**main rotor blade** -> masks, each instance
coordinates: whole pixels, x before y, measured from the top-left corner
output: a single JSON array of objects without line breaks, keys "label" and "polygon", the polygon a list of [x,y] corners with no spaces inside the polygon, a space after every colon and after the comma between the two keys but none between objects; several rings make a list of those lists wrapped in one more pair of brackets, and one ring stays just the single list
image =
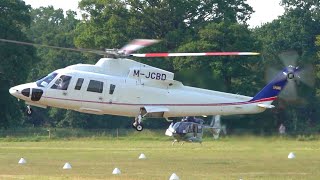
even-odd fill
[{"label": "main rotor blade", "polygon": [[205,52],[201,53],[155,53],[137,54],[130,54],[130,56],[139,57],[179,57],[196,56],[245,56],[258,55],[261,53],[253,52]]},{"label": "main rotor blade", "polygon": [[103,51],[89,49],[77,48],[67,48],[63,47],[55,46],[40,44],[26,42],[13,40],[4,39],[0,39],[0,41],[10,43],[12,43],[26,45],[38,47],[43,47],[57,49],[72,51],[80,52],[84,52],[97,54],[102,55],[107,54]]},{"label": "main rotor blade", "polygon": [[132,41],[120,49],[120,52],[122,52],[127,55],[142,48],[149,46],[156,43],[160,42],[160,40],[150,39],[136,39]]}]

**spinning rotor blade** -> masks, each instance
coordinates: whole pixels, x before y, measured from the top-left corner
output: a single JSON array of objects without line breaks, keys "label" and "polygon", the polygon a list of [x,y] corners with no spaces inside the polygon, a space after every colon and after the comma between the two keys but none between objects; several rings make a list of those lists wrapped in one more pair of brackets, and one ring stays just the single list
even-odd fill
[{"label": "spinning rotor blade", "polygon": [[291,65],[292,66],[296,67],[297,61],[299,57],[298,53],[295,51],[288,51],[281,53],[279,56],[280,59],[285,67],[287,67]]},{"label": "spinning rotor blade", "polygon": [[130,54],[130,56],[139,57],[175,57],[198,56],[245,56],[258,55],[261,53],[253,52],[206,52],[202,53],[155,53],[137,54]]},{"label": "spinning rotor blade", "polygon": [[156,43],[160,42],[160,40],[150,39],[136,39],[132,41],[131,42],[120,49],[120,52],[122,52],[127,55],[142,48],[149,46]]},{"label": "spinning rotor blade", "polygon": [[192,53],[157,53],[135,54],[131,54],[131,52],[133,52],[150,45],[160,42],[159,40],[151,39],[138,39],[134,40],[119,50],[117,49],[106,49],[105,51],[89,49],[77,48],[68,48],[56,46],[55,46],[33,43],[18,41],[14,40],[0,39],[0,42],[5,42],[19,44],[39,47],[43,47],[57,49],[72,51],[92,53],[100,55],[110,55],[113,57],[124,57],[128,56],[141,57],[171,57],[192,56],[247,56],[258,55],[261,53],[253,52],[212,52]]},{"label": "spinning rotor blade", "polygon": [[298,76],[297,80],[298,80],[310,87],[314,87],[315,81],[315,77],[313,69],[314,68],[310,65],[308,65],[303,68],[303,69],[298,72],[297,73],[297,78]]},{"label": "spinning rotor blade", "polygon": [[293,80],[289,80],[282,94],[280,94],[280,98],[281,97],[285,99],[291,101],[289,100],[294,100],[298,99],[297,91],[296,82]]},{"label": "spinning rotor blade", "polygon": [[[288,52],[284,52],[279,55],[280,60],[282,61],[286,68],[282,70],[282,72],[285,76],[282,77],[287,78],[287,83],[285,87],[283,92],[280,95],[281,98],[290,101],[295,101],[300,99],[297,94],[297,82],[299,85],[299,82],[303,83],[313,88],[315,81],[313,70],[313,67],[310,65],[305,66],[301,68],[297,66],[297,61],[299,57],[298,53],[294,51],[286,51]],[[268,68],[266,74],[267,80],[270,81],[271,74],[273,77],[276,75],[275,70],[274,68]]]},{"label": "spinning rotor blade", "polygon": [[89,49],[77,48],[68,48],[55,46],[40,44],[26,42],[11,40],[4,39],[0,39],[0,41],[5,42],[19,44],[23,45],[43,47],[57,49],[66,50],[71,51],[84,52],[92,53],[102,55],[107,54],[103,51]]},{"label": "spinning rotor blade", "polygon": [[267,67],[265,74],[265,79],[267,83],[268,83],[273,80],[276,75],[280,72],[282,71],[279,69],[277,69],[273,67]]},{"label": "spinning rotor blade", "polygon": [[[297,80],[309,86],[309,87],[313,87],[315,82],[314,74],[313,72],[313,68],[311,65],[307,65],[295,73],[296,77]],[[279,57],[280,59],[286,67],[291,66],[292,66],[296,67],[299,56],[297,52],[295,51],[288,51],[280,54]]]}]

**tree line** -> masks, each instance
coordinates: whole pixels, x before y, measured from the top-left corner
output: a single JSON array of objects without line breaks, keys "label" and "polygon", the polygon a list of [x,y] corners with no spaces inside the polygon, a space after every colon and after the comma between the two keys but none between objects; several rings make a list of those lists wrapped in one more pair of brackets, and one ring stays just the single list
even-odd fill
[{"label": "tree line", "polygon": [[[301,83],[297,84],[298,97],[291,97],[285,94],[275,102],[276,108],[257,115],[225,116],[222,121],[230,128],[249,128],[266,130],[275,129],[280,123],[284,123],[291,132],[316,132],[320,130],[320,123],[317,118],[320,114],[316,107],[320,104],[319,100],[320,92],[319,85],[320,29],[318,25],[320,21],[320,8],[318,0],[282,0],[281,4],[285,9],[285,13],[273,21],[254,28],[249,28],[247,22],[255,10],[244,0],[157,0],[83,0],[78,3],[82,12],[81,19],[76,19],[76,12],[70,11],[65,12],[61,9],[55,9],[51,6],[33,9],[22,0],[0,1],[0,38],[31,42],[55,46],[97,49],[110,48],[120,48],[132,39],[141,38],[158,39],[163,40],[159,44],[145,48],[140,52],[194,52],[217,51],[255,51],[260,52],[262,56],[252,57],[183,57],[158,59],[133,59],[153,66],[174,72],[177,80],[181,81],[186,85],[227,92],[253,96],[267,83],[266,78],[269,69],[280,69],[284,67],[279,59],[279,53],[286,51],[294,51],[298,53],[297,65],[303,67],[312,66],[314,73],[310,75],[315,81],[314,86],[310,87]],[[94,64],[100,57],[92,54],[80,53],[45,48],[25,46],[0,42],[0,108],[0,128],[39,126],[85,128],[130,128],[132,119],[124,117],[106,115],[102,116],[83,114],[77,112],[53,108],[43,109],[36,109],[32,118],[24,115],[24,103],[18,101],[8,93],[9,87],[19,84],[33,81],[57,69],[79,63],[87,63]],[[146,120],[147,126],[154,128],[165,128],[167,123],[163,120]]]}]

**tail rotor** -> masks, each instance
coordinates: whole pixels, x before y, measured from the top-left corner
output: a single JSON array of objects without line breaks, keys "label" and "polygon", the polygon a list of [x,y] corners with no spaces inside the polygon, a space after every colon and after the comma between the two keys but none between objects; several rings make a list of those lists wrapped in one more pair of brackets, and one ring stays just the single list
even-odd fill
[{"label": "tail rotor", "polygon": [[[284,76],[282,77],[287,79],[287,83],[284,89],[280,95],[279,97],[285,100],[286,101],[295,101],[299,100],[297,85],[300,85],[300,82],[310,87],[314,87],[314,81],[313,67],[310,65],[304,65],[303,68],[299,67],[298,64],[299,54],[295,51],[287,51],[280,54],[279,57],[282,63],[286,68],[282,72]],[[276,68],[271,67],[267,69],[266,76],[268,80],[272,75],[274,77],[275,72],[280,72],[275,69]]]}]

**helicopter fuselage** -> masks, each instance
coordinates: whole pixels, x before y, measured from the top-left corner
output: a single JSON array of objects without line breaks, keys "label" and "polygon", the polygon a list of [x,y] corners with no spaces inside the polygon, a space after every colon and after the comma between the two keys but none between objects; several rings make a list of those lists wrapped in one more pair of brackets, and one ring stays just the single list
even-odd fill
[{"label": "helicopter fuselage", "polygon": [[[0,39],[0,41],[34,46],[35,45],[59,49],[88,52],[91,53],[111,56],[116,58],[102,58],[95,65],[83,64],[72,65],[62,69],[57,70],[40,79],[35,82],[16,86],[9,89],[10,94],[25,101],[29,105],[41,107],[45,108],[49,106],[73,110],[86,113],[97,114],[108,114],[135,117],[133,125],[140,132],[143,128],[141,121],[143,117],[162,117],[166,118],[173,117],[207,115],[219,115],[252,114],[263,112],[268,108],[274,108],[271,104],[286,85],[289,79],[295,79],[294,75],[300,71],[298,67],[288,66],[281,72],[268,84],[259,92],[253,97],[251,97],[185,86],[180,82],[174,80],[174,74],[170,72],[128,59],[124,58],[129,56],[140,57],[167,57],[190,56],[238,56],[259,55],[259,53],[251,52],[213,52],[191,53],[158,53],[132,54],[132,52],[160,41],[156,40],[144,39],[138,39],[134,40],[120,49],[113,49],[105,51],[98,51],[87,49],[66,48],[23,42],[12,40]],[[27,106],[27,114],[31,116],[32,112],[30,106]]]},{"label": "helicopter fuselage", "polygon": [[134,61],[126,59],[113,59],[103,58],[95,65],[78,64],[54,71],[46,77],[35,82],[16,86],[10,89],[11,94],[20,99],[25,100],[27,104],[45,108],[49,106],[73,110],[86,113],[97,114],[106,114],[135,117],[143,110],[144,116],[151,117],[162,117],[167,118],[172,117],[210,115],[252,114],[263,112],[272,102],[275,98],[266,98],[253,101],[251,97],[185,86],[181,82],[173,80],[173,73],[156,68]]}]

